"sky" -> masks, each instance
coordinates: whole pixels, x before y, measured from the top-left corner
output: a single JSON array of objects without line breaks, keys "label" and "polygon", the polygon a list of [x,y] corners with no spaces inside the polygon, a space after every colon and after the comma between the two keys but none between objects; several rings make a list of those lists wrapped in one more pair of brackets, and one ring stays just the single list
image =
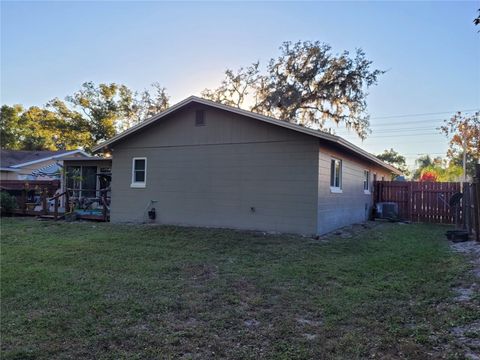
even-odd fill
[{"label": "sky", "polygon": [[123,83],[135,90],[143,90],[155,81],[165,86],[173,104],[191,95],[199,95],[203,89],[216,87],[222,79],[225,68],[236,69],[258,61],[265,66],[270,58],[279,56],[279,47],[283,41],[316,40],[330,44],[335,53],[362,48],[375,67],[387,71],[369,91],[367,100],[372,132],[368,139],[362,142],[353,134],[339,127],[337,134],[375,154],[391,147],[406,156],[409,166],[421,154],[444,155],[449,142],[436,128],[455,111],[480,109],[480,26],[474,27],[473,20],[478,14],[480,2],[313,2],[200,2],[128,2],[124,1],[86,2],[11,2],[1,1],[1,36],[0,99],[2,104],[43,105],[53,97],[63,98],[77,90],[85,81]]}]

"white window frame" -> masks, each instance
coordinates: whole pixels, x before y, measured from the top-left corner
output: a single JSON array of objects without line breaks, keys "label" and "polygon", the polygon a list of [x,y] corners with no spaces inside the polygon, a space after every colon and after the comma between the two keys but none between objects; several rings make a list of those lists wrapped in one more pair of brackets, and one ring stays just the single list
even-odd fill
[{"label": "white window frame", "polygon": [[[145,157],[135,157],[132,159],[132,163],[131,182],[131,187],[134,188],[144,188],[146,187],[147,173],[147,158]],[[144,160],[145,162],[144,177],[144,181],[142,182],[135,181],[135,162],[138,160]]]},{"label": "white window frame", "polygon": [[364,169],[364,177],[363,184],[364,194],[371,194],[370,189],[371,191],[371,174],[370,170],[366,169]]},{"label": "white window frame", "polygon": [[[340,164],[339,168],[340,168],[339,178],[339,182],[338,186],[332,186],[331,181],[330,184],[330,189],[331,193],[341,193],[343,192],[342,187],[342,182],[343,174],[342,176],[343,170],[343,161],[340,159],[333,157],[331,157],[330,164],[330,179],[332,179],[332,172],[331,174],[332,168],[332,161],[338,161]],[[335,181],[336,175],[334,172],[333,177],[335,183]],[[334,171],[336,167],[334,165]]]}]

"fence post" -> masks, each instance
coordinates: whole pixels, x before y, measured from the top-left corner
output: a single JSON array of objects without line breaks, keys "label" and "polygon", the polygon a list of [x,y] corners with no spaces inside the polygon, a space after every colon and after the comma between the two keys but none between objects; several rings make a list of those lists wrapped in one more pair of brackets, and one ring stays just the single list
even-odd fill
[{"label": "fence post", "polygon": [[68,189],[67,188],[65,194],[65,207],[64,205],[65,210],[65,214],[70,212],[69,194]]},{"label": "fence post", "polygon": [[57,197],[55,197],[54,202],[54,219],[57,220],[58,218],[58,206],[59,198]]},{"label": "fence post", "polygon": [[470,202],[471,196],[469,183],[465,182],[463,184],[463,196],[462,200],[463,224],[464,229],[468,231],[470,235],[471,233],[472,228],[471,226],[470,217],[471,211]]},{"label": "fence post", "polygon": [[475,167],[475,174],[474,181],[472,185],[473,193],[474,196],[472,197],[474,208],[474,219],[476,239],[477,242],[480,242],[480,164],[476,164]]},{"label": "fence post", "polygon": [[107,211],[107,190],[104,190],[102,195],[101,196],[103,208],[102,206],[102,212],[103,220],[106,221],[107,221],[108,214]]},{"label": "fence post", "polygon": [[26,203],[27,201],[27,190],[25,189],[23,189],[21,195],[21,209],[24,215],[26,213],[27,207]]},{"label": "fence post", "polygon": [[407,192],[407,216],[409,221],[413,222],[413,184],[411,181],[408,183]]},{"label": "fence post", "polygon": [[47,189],[45,188],[43,188],[42,193],[42,206],[43,214],[48,214],[47,201]]}]

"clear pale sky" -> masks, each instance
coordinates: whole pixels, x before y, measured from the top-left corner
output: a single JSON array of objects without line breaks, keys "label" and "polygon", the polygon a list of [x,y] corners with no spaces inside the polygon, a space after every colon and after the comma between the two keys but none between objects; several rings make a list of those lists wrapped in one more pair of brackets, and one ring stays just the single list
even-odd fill
[{"label": "clear pale sky", "polygon": [[440,155],[446,151],[448,141],[434,129],[453,111],[480,109],[480,26],[473,26],[473,19],[478,15],[479,2],[203,2],[10,2],[1,1],[1,104],[42,105],[54,97],[62,98],[78,89],[84,81],[124,83],[135,90],[141,90],[156,81],[166,87],[173,103],[193,94],[198,95],[203,88],[216,86],[222,78],[225,68],[237,68],[258,60],[265,65],[271,57],[278,56],[278,46],[285,40],[318,40],[329,43],[336,53],[361,47],[377,68],[388,70],[379,80],[379,84],[370,90],[368,102],[373,134],[363,143],[342,129],[338,133],[374,154],[391,147],[406,155],[410,165],[420,153]]}]

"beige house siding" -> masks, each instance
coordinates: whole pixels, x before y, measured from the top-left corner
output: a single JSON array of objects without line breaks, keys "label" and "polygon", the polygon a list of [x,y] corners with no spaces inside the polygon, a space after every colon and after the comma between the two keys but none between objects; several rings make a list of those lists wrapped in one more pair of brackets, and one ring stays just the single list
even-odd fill
[{"label": "beige house siding", "polygon": [[[318,197],[317,220],[317,234],[323,234],[344,226],[354,223],[362,222],[368,219],[371,210],[372,202],[372,194],[364,192],[364,170],[369,170],[371,174],[370,181],[373,182],[373,174],[375,174],[380,181],[383,175],[387,179],[391,178],[389,172],[381,167],[351,155],[346,152],[330,146],[320,145],[318,163]],[[333,192],[330,187],[331,158],[342,159],[342,188],[341,193]],[[370,182],[370,191],[372,191],[372,185]]]},{"label": "beige house siding", "polygon": [[18,172],[6,171],[0,171],[0,181],[5,180],[18,180],[18,175],[17,177]]},{"label": "beige house siding", "polygon": [[[318,140],[310,136],[218,109],[205,108],[206,126],[195,126],[195,112],[200,106],[189,106],[123,140],[113,147],[111,222],[147,222],[147,211],[152,200],[157,213],[157,223],[199,226],[205,226],[314,234],[317,230],[317,218]],[[147,157],[146,188],[131,188],[132,161],[133,157]]]}]

